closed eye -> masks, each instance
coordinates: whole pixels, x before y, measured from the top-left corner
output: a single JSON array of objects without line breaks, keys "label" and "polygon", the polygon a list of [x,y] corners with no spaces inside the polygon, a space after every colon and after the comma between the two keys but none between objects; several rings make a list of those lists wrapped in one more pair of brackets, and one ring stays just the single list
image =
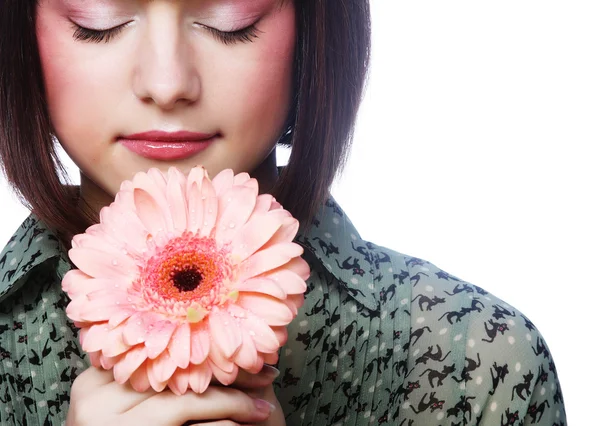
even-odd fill
[{"label": "closed eye", "polygon": [[257,28],[255,23],[247,27],[237,30],[229,32],[221,31],[211,27],[205,26],[201,24],[195,24],[207,30],[219,41],[227,45],[234,44],[240,42],[244,43],[248,42],[252,42],[259,37],[258,33],[260,32]]},{"label": "closed eye", "polygon": [[72,22],[74,29],[73,38],[76,40],[86,42],[99,43],[103,42],[107,43],[115,37],[121,33],[121,31],[131,22],[127,22],[118,26],[112,28],[101,30],[86,28]]}]

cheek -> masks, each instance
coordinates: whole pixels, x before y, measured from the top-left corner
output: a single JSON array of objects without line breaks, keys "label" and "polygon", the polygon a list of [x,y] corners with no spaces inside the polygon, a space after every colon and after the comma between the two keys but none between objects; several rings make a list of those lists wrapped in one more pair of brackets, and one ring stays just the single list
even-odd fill
[{"label": "cheek", "polygon": [[289,109],[293,84],[293,64],[296,35],[293,9],[289,12],[282,11],[280,16],[276,17],[277,22],[271,23],[264,39],[255,41],[256,48],[249,46],[247,55],[241,54],[233,62],[230,55],[223,59],[222,69],[228,71],[220,78],[225,78],[225,83],[221,87],[221,94],[227,101],[230,106],[229,111],[234,112],[237,119],[235,124],[247,130],[256,127],[277,127],[274,131],[279,131]]},{"label": "cheek", "polygon": [[[102,115],[102,106],[109,104],[111,95],[107,88],[112,87],[118,81],[110,70],[107,70],[106,64],[111,62],[90,53],[90,49],[86,50],[78,46],[73,42],[72,33],[60,16],[46,14],[42,16],[38,15],[37,26],[37,36],[40,60],[42,65],[44,82],[49,113],[56,133],[62,143],[79,138],[83,135],[91,136],[97,132],[95,127],[90,125],[104,115],[108,119],[108,111]],[[112,85],[107,83],[112,80]]]}]

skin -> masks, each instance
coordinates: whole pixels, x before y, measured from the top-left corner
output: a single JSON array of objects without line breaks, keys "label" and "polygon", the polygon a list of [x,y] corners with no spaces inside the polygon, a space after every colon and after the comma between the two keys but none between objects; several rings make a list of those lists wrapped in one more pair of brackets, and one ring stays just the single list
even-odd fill
[{"label": "skin", "polygon": [[[226,168],[232,168],[235,173],[248,172],[259,180],[262,192],[268,191],[276,177],[274,146],[282,132],[292,96],[293,58],[296,33],[293,1],[266,0],[40,0],[37,11],[37,35],[50,116],[58,140],[81,171],[81,198],[98,210],[112,201],[123,180],[132,178],[135,173],[157,167],[165,171],[173,164],[185,173],[198,164],[204,165],[211,176]],[[207,133],[219,133],[220,137],[205,150],[187,159],[166,162],[146,159],[131,152],[117,141],[118,136],[152,130],[174,131],[183,130]],[[107,42],[95,42],[75,40],[73,22],[90,29],[106,29],[130,22],[122,31]],[[224,43],[216,38],[202,25],[224,31],[239,30],[257,21],[258,37],[251,42]]]},{"label": "skin", "polygon": [[[136,172],[155,167],[165,171],[175,165],[186,174],[194,165],[203,164],[211,176],[228,167],[236,173],[248,172],[259,180],[262,193],[268,191],[276,179],[274,145],[282,133],[292,96],[293,60],[296,32],[293,1],[262,0],[40,0],[37,9],[36,28],[49,112],[56,137],[81,171],[81,200],[97,211],[112,201],[123,180],[132,178]],[[76,416],[70,410],[68,424],[94,424],[108,419],[134,421],[135,412],[147,416],[153,413],[181,413],[181,401],[174,399],[168,402],[158,395],[146,394],[144,410],[129,409],[125,418],[121,401],[140,399],[130,388],[90,377],[103,377],[101,372],[90,369],[77,384],[79,390],[71,400],[71,409],[79,408]],[[183,130],[219,134],[219,138],[205,150],[189,158],[175,161],[150,160],[133,153],[118,142],[119,136],[152,130],[173,131]],[[264,425],[281,425],[285,422],[271,385],[273,377],[244,377],[235,385],[245,391],[234,393],[213,392],[199,397],[193,419],[204,420],[232,419],[249,396],[268,400],[278,408]],[[128,23],[121,32],[105,42],[98,43],[75,39],[74,24],[96,30],[104,30]],[[229,32],[241,29],[255,23],[258,37],[251,42],[224,43],[216,38],[206,27]],[[103,406],[104,420],[83,407]],[[202,418],[202,404],[215,409],[209,418]],[[237,421],[254,423],[266,417],[254,415]],[[167,417],[164,424],[181,424],[181,418]],[[96,392],[100,385],[111,392]],[[227,407],[235,407],[232,414]],[[91,423],[84,420],[91,415]]]}]

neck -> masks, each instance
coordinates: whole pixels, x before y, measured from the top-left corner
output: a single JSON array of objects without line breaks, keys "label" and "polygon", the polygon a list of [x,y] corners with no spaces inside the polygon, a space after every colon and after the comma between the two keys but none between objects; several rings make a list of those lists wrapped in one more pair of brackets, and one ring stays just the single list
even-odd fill
[{"label": "neck", "polygon": [[[116,194],[110,194],[103,189],[81,172],[81,183],[78,201],[78,208],[82,211],[90,213],[97,222],[100,210],[104,207],[108,205],[113,201]],[[267,157],[254,171],[250,173],[253,178],[257,179],[260,193],[270,193],[274,187],[278,179],[278,173],[276,159],[276,151],[274,148]]]}]

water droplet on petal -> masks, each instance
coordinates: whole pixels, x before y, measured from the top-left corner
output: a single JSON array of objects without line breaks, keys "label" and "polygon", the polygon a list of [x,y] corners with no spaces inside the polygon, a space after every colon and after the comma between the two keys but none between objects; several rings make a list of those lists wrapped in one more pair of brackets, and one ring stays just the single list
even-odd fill
[{"label": "water droplet on petal", "polygon": [[118,262],[115,258],[113,261],[112,259],[112,264],[113,266],[117,266],[118,264]]},{"label": "water droplet on petal", "polygon": [[233,200],[230,198],[229,198],[227,199],[227,203],[229,203]]},{"label": "water droplet on petal", "polygon": [[128,297],[127,300],[129,302],[133,301],[132,300],[131,297]]},{"label": "water droplet on petal", "polygon": [[229,224],[229,226],[231,229],[235,228],[236,224],[235,226],[235,222],[234,224],[233,222]]},{"label": "water droplet on petal", "polygon": [[213,212],[213,209],[209,209],[208,212],[210,214],[214,213]]},{"label": "water droplet on petal", "polygon": [[141,337],[138,337],[137,341],[138,343],[142,343],[144,342],[144,338],[140,336]]},{"label": "water droplet on petal", "polygon": [[206,196],[202,196],[201,199],[202,200],[206,200]]},{"label": "water droplet on petal", "polygon": [[208,222],[205,221],[204,224],[204,226],[208,226]]},{"label": "water droplet on petal", "polygon": [[255,336],[256,334],[254,331],[250,330],[249,333],[250,336]]},{"label": "water droplet on petal", "polygon": [[191,209],[190,212],[193,214],[195,214],[195,209]]},{"label": "water droplet on petal", "polygon": [[138,325],[141,325],[141,321],[137,321],[136,324],[136,325],[140,326]]}]

